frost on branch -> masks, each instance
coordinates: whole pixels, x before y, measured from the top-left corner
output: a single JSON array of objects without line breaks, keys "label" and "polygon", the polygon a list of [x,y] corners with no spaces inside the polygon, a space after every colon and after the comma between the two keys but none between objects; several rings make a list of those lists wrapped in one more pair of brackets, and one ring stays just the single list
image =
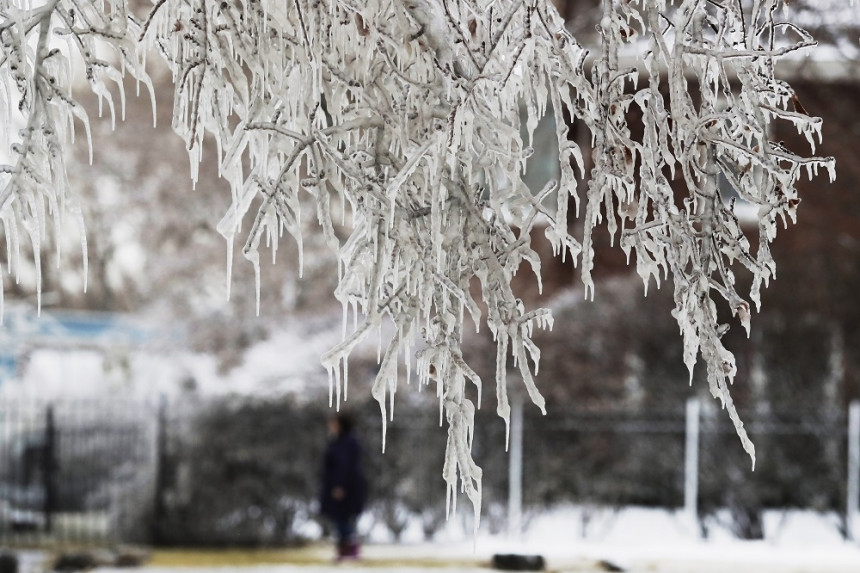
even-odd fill
[{"label": "frost on branch", "polygon": [[[33,254],[37,296],[41,290],[41,246],[47,241],[49,228],[58,236],[66,216],[72,216],[79,223],[85,262],[86,251],[81,210],[74,193],[68,186],[63,149],[74,141],[76,120],[84,127],[88,146],[91,142],[89,122],[86,111],[71,93],[78,68],[82,68],[91,89],[98,97],[100,112],[106,103],[113,123],[117,114],[124,115],[124,77],[126,72],[146,84],[152,96],[151,85],[144,71],[135,40],[136,24],[123,1],[58,0],[36,1],[0,0],[0,107],[4,116],[0,137],[10,152],[0,155],[0,216],[5,234],[6,266],[0,273],[8,272],[18,281],[22,242],[28,240]],[[120,97],[118,111],[114,99],[114,92]],[[58,247],[57,264],[61,261]]]},{"label": "frost on branch", "polygon": [[[176,78],[176,126],[195,158],[206,130],[217,136],[222,174],[232,182],[233,205],[218,227],[232,245],[245,215],[255,209],[243,250],[259,275],[260,244],[275,245],[284,231],[301,241],[301,209],[310,204],[328,242],[339,251],[340,283],[336,293],[344,308],[344,341],[322,358],[332,377],[332,395],[339,402],[347,397],[347,356],[356,345],[388,324],[394,325],[372,390],[386,418],[393,413],[393,398],[402,372],[408,380],[414,368],[419,384],[434,383],[450,436],[444,472],[452,502],[459,484],[479,512],[481,475],[470,454],[474,412],[481,399],[481,381],[463,359],[460,346],[467,313],[476,327],[485,321],[498,343],[497,410],[506,419],[509,412],[506,379],[508,357],[512,354],[533,401],[544,407],[533,378],[540,354],[531,339],[534,328],[552,324],[547,310],[528,311],[510,287],[511,279],[525,261],[540,277],[540,262],[530,246],[530,234],[538,221],[551,220],[550,235],[558,252],[578,253],[580,247],[568,234],[567,199],[577,183],[572,168],[565,169],[565,178],[534,196],[521,180],[532,137],[521,139],[520,108],[526,106],[529,135],[546,112],[552,91],[557,114],[593,99],[582,65],[586,54],[566,32],[556,12],[541,3],[395,1],[391,2],[159,3],[143,35],[164,52]],[[582,153],[561,128],[564,158],[575,157],[582,177]],[[341,243],[333,228],[344,220],[352,231]],[[545,200],[556,192],[561,209],[544,207]]]},{"label": "frost on branch", "polygon": [[[754,275],[748,297],[758,307],[760,290],[775,274],[768,248],[779,225],[793,219],[798,202],[795,181],[824,167],[832,173],[832,161],[798,154],[769,139],[774,122],[792,122],[813,147],[820,136],[820,120],[793,109],[793,89],[773,75],[776,58],[814,43],[804,31],[779,19],[781,2],[720,0],[603,0],[597,52],[590,56],[569,33],[548,0],[157,0],[147,20],[106,38],[109,46],[122,46],[131,33],[161,54],[172,70],[175,87],[174,127],[187,143],[194,180],[206,134],[217,143],[219,170],[232,186],[232,205],[218,225],[231,250],[238,239],[259,280],[262,244],[274,253],[285,231],[302,247],[303,224],[314,218],[339,258],[338,298],[343,305],[343,342],[322,357],[331,377],[331,396],[338,404],[347,397],[348,354],[367,337],[388,336],[372,391],[387,421],[400,378],[434,385],[449,435],[444,475],[452,503],[459,487],[480,512],[481,473],[470,454],[475,408],[481,405],[482,381],[464,360],[461,348],[464,329],[486,325],[497,342],[495,393],[498,414],[508,420],[507,375],[510,357],[534,403],[545,408],[535,382],[540,354],[532,339],[534,329],[552,326],[548,310],[528,310],[511,287],[512,276],[526,265],[540,281],[541,262],[529,241],[542,228],[558,256],[580,261],[586,293],[594,296],[592,231],[603,223],[634,263],[645,284],[671,280],[689,369],[703,356],[711,390],[727,409],[750,456],[754,453],[727,390],[735,374],[734,358],[719,340],[727,327],[717,321],[720,298],[748,329],[752,306],[735,288],[734,272],[742,265]],[[556,117],[560,176],[542,189],[529,189],[522,180],[538,121],[549,113]],[[759,237],[751,243],[722,192],[728,186],[759,211]],[[564,117],[584,124],[592,135],[591,158],[571,139]],[[583,203],[584,230],[582,244],[570,234]],[[109,5],[86,22],[120,12],[120,7]],[[585,196],[576,192],[592,164]]]},{"label": "frost on branch", "polygon": [[[774,121],[792,121],[814,147],[821,121],[792,110],[793,90],[773,76],[775,58],[814,43],[801,29],[775,20],[778,1],[760,1],[745,9],[735,1],[604,2],[600,31],[602,46],[592,66],[551,5],[544,1],[455,0],[220,2],[160,0],[144,34],[172,63],[176,87],[176,128],[185,138],[195,163],[205,131],[216,136],[222,173],[232,182],[233,206],[218,226],[231,246],[247,213],[255,212],[243,249],[259,276],[261,241],[274,247],[285,230],[301,244],[301,208],[309,204],[328,242],[340,253],[338,297],[344,307],[344,341],[324,356],[335,401],[347,398],[347,359],[353,347],[388,323],[394,326],[372,390],[386,419],[393,411],[393,398],[404,370],[407,383],[414,367],[420,384],[434,383],[450,433],[444,474],[452,501],[458,484],[479,511],[480,471],[469,455],[474,408],[481,400],[481,381],[463,359],[460,346],[467,313],[476,327],[484,321],[497,341],[496,396],[498,414],[509,417],[506,376],[510,355],[534,403],[545,407],[534,381],[540,354],[531,337],[534,328],[552,325],[548,310],[528,311],[511,288],[511,277],[527,263],[540,281],[540,262],[529,241],[536,224],[544,221],[556,254],[576,261],[581,253],[586,292],[592,291],[592,230],[604,221],[634,262],[645,283],[671,279],[690,372],[700,353],[706,362],[711,390],[727,409],[750,456],[754,453],[727,390],[735,373],[734,358],[719,340],[726,327],[717,322],[717,299],[722,298],[748,330],[751,306],[735,289],[734,271],[740,263],[754,274],[751,300],[759,306],[759,290],[775,273],[768,249],[779,223],[794,217],[797,179],[833,162],[799,156],[768,137]],[[541,190],[529,190],[521,180],[539,119],[550,112],[557,118],[560,178]],[[758,206],[761,233],[755,253],[718,184],[722,176],[745,202]],[[583,151],[569,138],[564,116],[584,122],[593,135],[593,167],[586,197],[576,195],[577,180],[586,177]],[[585,202],[584,244],[571,237],[570,204],[577,210]],[[634,140],[629,123],[633,107],[641,111],[644,137]],[[333,232],[337,220],[349,223],[350,235],[342,241]],[[683,197],[668,181],[677,173],[684,181]],[[645,58],[638,68],[630,54]]]},{"label": "frost on branch", "polygon": [[[606,127],[596,133],[595,170],[589,187],[583,272],[588,285],[591,265],[590,229],[600,216],[600,205],[607,205],[608,228],[613,234],[618,226],[611,208],[615,204],[621,224],[621,248],[635,255],[637,270],[645,283],[671,277],[674,288],[676,317],[684,340],[684,358],[691,375],[699,352],[706,363],[710,390],[727,410],[744,447],[755,463],[754,449],[735,410],[728,388],[736,372],[735,359],[719,340],[729,327],[718,323],[716,298],[722,298],[749,334],[751,309],[748,301],[736,291],[733,268],[743,264],[754,276],[749,297],[759,309],[761,288],[776,274],[769,248],[779,225],[794,220],[799,199],[794,185],[802,175],[814,176],[823,167],[834,177],[834,160],[800,156],[770,138],[771,127],[776,121],[791,122],[808,141],[813,153],[820,138],[821,120],[794,106],[797,98],[789,85],[774,78],[774,60],[790,52],[815,44],[803,30],[775,19],[778,2],[755,2],[748,12],[739,3],[686,0],[668,12],[665,2],[604,3],[605,13],[601,24],[605,53],[594,70]],[[638,91],[623,90],[626,75],[635,86],[638,70],[625,70],[619,64],[619,39],[640,36],[648,82]],[[758,208],[759,235],[754,253],[734,211],[736,200],[726,201],[719,185],[722,177],[742,200]],[[644,134],[641,142],[631,141],[623,113],[634,105],[642,111]],[[679,171],[687,191],[680,202],[667,180]],[[699,89],[696,99],[691,94],[691,85]]]}]

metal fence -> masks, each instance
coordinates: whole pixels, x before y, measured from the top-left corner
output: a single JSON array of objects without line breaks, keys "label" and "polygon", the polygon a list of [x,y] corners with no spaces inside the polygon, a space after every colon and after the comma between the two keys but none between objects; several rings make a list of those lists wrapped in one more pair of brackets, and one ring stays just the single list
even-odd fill
[{"label": "metal fence", "polygon": [[151,517],[156,483],[157,410],[151,405],[131,400],[46,402],[14,400],[0,402],[0,542],[4,545],[42,545],[68,542],[83,543],[110,543],[121,540],[145,538],[149,533],[144,530]]},{"label": "metal fence", "polygon": [[[279,544],[293,541],[314,517],[319,462],[325,443],[325,420],[330,413],[323,400],[300,402],[288,398],[277,400],[224,399],[172,404],[129,401],[0,401],[0,545],[41,545],[66,542],[109,544],[133,540],[175,544]],[[484,524],[489,530],[519,529],[530,517],[564,502],[590,507],[652,506],[683,510],[699,521],[704,536],[720,515],[739,537],[761,537],[763,510],[777,508],[807,508],[838,516],[841,532],[848,538],[857,508],[860,473],[860,408],[852,406],[852,416],[841,410],[746,411],[741,413],[758,451],[755,473],[724,413],[707,402],[659,410],[606,411],[559,409],[545,416],[515,401],[509,452],[505,452],[505,424],[490,411],[479,411],[474,444],[474,458],[484,469]],[[365,445],[365,460],[371,488],[371,515],[396,535],[417,519],[429,538],[444,524],[445,498],[441,472],[447,431],[439,427],[438,410],[430,404],[403,400],[388,430],[386,455],[379,453],[381,421],[375,402],[352,404]]]}]

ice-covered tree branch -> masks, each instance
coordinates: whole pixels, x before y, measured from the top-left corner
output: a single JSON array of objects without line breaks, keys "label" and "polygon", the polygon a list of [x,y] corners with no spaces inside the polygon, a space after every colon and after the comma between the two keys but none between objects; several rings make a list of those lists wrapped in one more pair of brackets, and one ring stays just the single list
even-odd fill
[{"label": "ice-covered tree branch", "polygon": [[133,33],[136,25],[124,1],[104,2],[51,0],[41,3],[6,1],[0,4],[0,44],[3,48],[0,64],[0,106],[4,108],[3,140],[10,143],[11,163],[0,166],[0,215],[6,238],[7,272],[18,278],[22,240],[28,240],[34,257],[37,297],[41,289],[40,266],[41,248],[50,227],[57,234],[65,216],[78,218],[85,256],[86,250],[80,206],[66,178],[65,149],[74,139],[76,121],[83,125],[90,146],[90,128],[87,113],[72,94],[75,67],[81,66],[92,91],[108,106],[113,122],[116,115],[112,85],[117,88],[122,113],[124,109],[124,76],[126,71],[152,91]]},{"label": "ice-covered tree branch", "polygon": [[[558,256],[580,262],[586,294],[593,296],[594,232],[604,226],[634,263],[645,284],[671,281],[687,367],[704,358],[711,391],[725,406],[748,453],[755,455],[728,392],[735,373],[735,359],[719,340],[728,327],[717,319],[721,303],[749,330],[751,307],[776,271],[768,249],[780,221],[793,220],[799,199],[794,185],[801,176],[834,169],[830,159],[813,157],[822,122],[803,111],[789,85],[775,76],[775,60],[815,43],[800,27],[779,20],[779,0],[760,0],[749,5],[731,0],[604,0],[593,56],[571,36],[553,5],[545,0],[292,0],[158,0],[141,25],[120,0],[107,4],[62,0],[26,9],[4,0],[2,34],[6,85],[16,86],[28,127],[14,148],[17,163],[4,167],[2,216],[11,251],[17,253],[18,227],[26,228],[36,247],[45,209],[67,195],[61,154],[75,117],[86,119],[70,95],[71,75],[57,63],[79,53],[95,93],[113,107],[107,79],[121,87],[125,69],[144,81],[140,54],[154,47],[170,67],[175,85],[174,128],[186,142],[195,181],[205,136],[216,141],[220,173],[232,187],[232,205],[218,225],[231,251],[239,236],[259,282],[262,244],[275,251],[285,231],[302,247],[304,224],[312,216],[339,259],[338,298],[343,305],[343,342],[322,357],[331,375],[332,401],[347,399],[348,354],[375,331],[389,335],[372,392],[387,420],[399,382],[415,369],[420,384],[434,383],[449,436],[444,475],[452,502],[459,486],[480,511],[481,472],[470,456],[475,407],[480,407],[482,382],[465,360],[461,349],[467,314],[476,328],[486,325],[497,343],[495,393],[498,415],[508,419],[508,369],[511,361],[535,405],[545,408],[535,378],[541,353],[532,340],[534,329],[552,326],[550,311],[528,309],[512,286],[512,277],[526,264],[540,281],[541,262],[530,241],[542,229]],[[539,120],[550,113],[555,118],[560,177],[542,189],[529,189],[522,180]],[[789,150],[770,138],[775,122],[790,122],[809,139],[810,150]],[[758,209],[758,237],[747,239],[727,190]],[[50,23],[60,23],[59,37],[71,38],[67,51],[48,51]],[[582,124],[591,134],[591,157],[570,134],[571,123]],[[735,274],[741,265],[753,275],[750,293],[737,293]],[[107,48],[112,58],[96,59],[96,44]],[[583,203],[583,234],[574,233]]]}]

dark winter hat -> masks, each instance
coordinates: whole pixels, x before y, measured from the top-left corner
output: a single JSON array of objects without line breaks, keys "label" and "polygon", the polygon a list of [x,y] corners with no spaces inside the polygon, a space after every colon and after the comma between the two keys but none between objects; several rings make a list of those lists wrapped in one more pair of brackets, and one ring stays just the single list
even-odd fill
[{"label": "dark winter hat", "polygon": [[334,417],[338,424],[341,435],[345,435],[351,433],[355,425],[354,418],[349,412],[341,412],[337,413]]}]

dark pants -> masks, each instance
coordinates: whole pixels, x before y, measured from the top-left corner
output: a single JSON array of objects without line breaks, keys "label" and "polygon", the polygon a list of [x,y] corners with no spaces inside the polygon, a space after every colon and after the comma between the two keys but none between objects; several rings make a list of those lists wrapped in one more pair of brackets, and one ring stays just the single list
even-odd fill
[{"label": "dark pants", "polygon": [[337,538],[337,542],[339,546],[345,546],[354,542],[355,541],[356,525],[356,517],[348,517],[346,518],[337,518],[333,519]]}]

